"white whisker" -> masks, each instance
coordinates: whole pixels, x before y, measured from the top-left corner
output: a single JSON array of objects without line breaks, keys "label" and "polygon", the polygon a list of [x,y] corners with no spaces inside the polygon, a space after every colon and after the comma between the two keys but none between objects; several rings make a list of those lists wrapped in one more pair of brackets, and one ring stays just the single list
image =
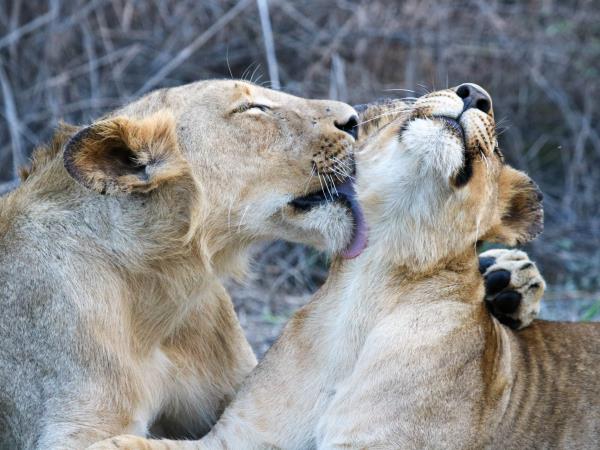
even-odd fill
[{"label": "white whisker", "polygon": [[252,73],[251,73],[249,81],[252,83],[253,81],[254,76],[257,70],[259,70],[261,64],[257,63]]},{"label": "white whisker", "polygon": [[341,166],[339,168],[345,172],[351,172],[351,167],[349,163],[338,158],[334,156],[331,156],[332,160],[339,166]]},{"label": "white whisker", "polygon": [[234,201],[233,197],[230,201],[228,209],[228,230],[232,229],[231,228],[231,214]]},{"label": "white whisker", "polygon": [[[329,180],[331,183],[332,188],[335,194],[335,196],[338,196],[339,194],[335,185],[335,183],[331,174],[325,174],[325,175]],[[333,201],[333,196],[332,199]]]},{"label": "white whisker", "polygon": [[351,171],[350,171],[349,167],[345,167],[341,166],[342,167],[335,167],[335,165],[332,169],[336,175],[337,176],[338,176],[339,181],[343,182],[347,180],[348,179],[352,179]]},{"label": "white whisker", "polygon": [[401,108],[400,108],[388,111],[364,121],[358,123],[356,126],[360,126],[362,125],[378,119],[382,117],[398,114],[412,109],[412,107],[403,107]]},{"label": "white whisker", "polygon": [[245,78],[247,74],[252,67],[252,66],[256,63],[252,62],[245,68],[241,75],[240,79],[244,80],[247,78]]},{"label": "white whisker", "polygon": [[426,96],[428,94],[432,92],[427,88],[427,86],[421,83],[420,83],[416,85],[421,88],[425,93]]},{"label": "white whisker", "polygon": [[238,224],[237,232],[239,233],[241,231],[241,227],[244,221],[245,216],[250,206],[251,205],[247,205],[245,208],[240,220]]},{"label": "white whisker", "polygon": [[411,89],[397,88],[389,88],[384,90],[385,92],[392,91],[399,91],[412,93],[416,93],[416,91]]},{"label": "white whisker", "polygon": [[304,191],[304,195],[307,195],[308,191],[308,188],[311,181],[315,174],[315,170],[316,170],[315,166],[313,165],[311,169],[311,171],[305,184]]},{"label": "white whisker", "polygon": [[319,180],[319,182],[321,186],[321,190],[324,195],[326,195],[326,194],[321,177],[320,173],[317,170],[317,176]]},{"label": "white whisker", "polygon": [[329,196],[330,200],[333,200],[333,195],[330,189],[327,177],[326,178],[326,174],[322,174],[323,176],[323,182],[327,191],[328,194],[329,192]]}]

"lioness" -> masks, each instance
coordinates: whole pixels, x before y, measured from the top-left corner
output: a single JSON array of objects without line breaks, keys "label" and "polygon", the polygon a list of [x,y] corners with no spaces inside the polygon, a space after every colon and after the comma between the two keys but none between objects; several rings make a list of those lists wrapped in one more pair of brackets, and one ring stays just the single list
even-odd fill
[{"label": "lioness", "polygon": [[[390,448],[591,448],[597,445],[600,432],[600,384],[598,380],[600,324],[569,324],[538,321],[518,333],[498,324],[479,300],[485,291],[478,269],[475,245],[480,240],[496,240],[513,246],[534,238],[542,229],[541,194],[528,176],[505,165],[496,141],[491,99],[479,86],[469,84],[423,96],[375,134],[357,155],[357,192],[368,229],[369,246],[353,260],[335,260],[329,278],[310,304],[298,311],[286,327],[284,333],[251,375],[212,431],[201,441],[151,441],[129,436],[114,437],[91,448],[147,449]],[[524,273],[532,267],[517,254],[515,262]],[[526,291],[541,289],[537,281],[521,286]]]},{"label": "lioness", "polygon": [[37,152],[21,186],[0,201],[0,449],[82,448],[105,437],[127,432],[144,435],[157,418],[170,435],[197,436],[208,430],[257,360],[243,335],[221,278],[241,273],[249,244],[262,239],[282,238],[337,252],[352,249],[353,222],[351,211],[334,189],[351,174],[351,157],[355,138],[356,112],[350,106],[334,101],[306,100],[239,81],[205,81],[152,93],[83,128],[64,127],[51,145]]}]

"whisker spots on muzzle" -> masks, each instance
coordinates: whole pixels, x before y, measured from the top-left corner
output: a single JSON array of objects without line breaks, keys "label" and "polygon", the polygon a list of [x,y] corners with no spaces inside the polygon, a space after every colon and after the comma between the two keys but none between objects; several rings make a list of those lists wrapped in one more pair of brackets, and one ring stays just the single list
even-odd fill
[{"label": "whisker spots on muzzle", "polygon": [[338,173],[344,177],[351,177],[354,170],[353,166],[349,161],[345,161],[341,160],[335,156],[330,157],[334,163],[331,167],[333,171]]}]

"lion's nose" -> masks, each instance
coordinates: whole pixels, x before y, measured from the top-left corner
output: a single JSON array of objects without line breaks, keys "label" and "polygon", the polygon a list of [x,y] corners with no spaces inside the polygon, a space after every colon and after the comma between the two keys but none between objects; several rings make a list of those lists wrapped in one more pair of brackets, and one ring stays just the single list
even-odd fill
[{"label": "lion's nose", "polygon": [[358,137],[358,116],[352,115],[345,121],[341,123],[336,120],[334,124],[336,128],[349,134],[356,140]]},{"label": "lion's nose", "polygon": [[472,83],[465,83],[460,85],[456,89],[456,93],[463,101],[464,106],[463,111],[465,111],[470,108],[475,108],[487,114],[490,114],[492,109],[492,101],[491,97],[484,89],[477,85]]}]

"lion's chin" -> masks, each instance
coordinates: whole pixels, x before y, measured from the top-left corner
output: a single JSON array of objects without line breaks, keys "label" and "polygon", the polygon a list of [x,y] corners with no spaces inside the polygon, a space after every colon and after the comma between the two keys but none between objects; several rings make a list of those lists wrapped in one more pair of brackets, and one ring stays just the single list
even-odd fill
[{"label": "lion's chin", "polygon": [[308,237],[313,238],[320,234],[325,245],[310,244],[334,254],[340,254],[345,258],[353,258],[357,256],[367,247],[367,229],[363,213],[357,200],[353,183],[349,180],[335,187],[335,192],[327,193],[317,192],[291,200],[290,205],[302,217],[303,227],[316,235]]}]

